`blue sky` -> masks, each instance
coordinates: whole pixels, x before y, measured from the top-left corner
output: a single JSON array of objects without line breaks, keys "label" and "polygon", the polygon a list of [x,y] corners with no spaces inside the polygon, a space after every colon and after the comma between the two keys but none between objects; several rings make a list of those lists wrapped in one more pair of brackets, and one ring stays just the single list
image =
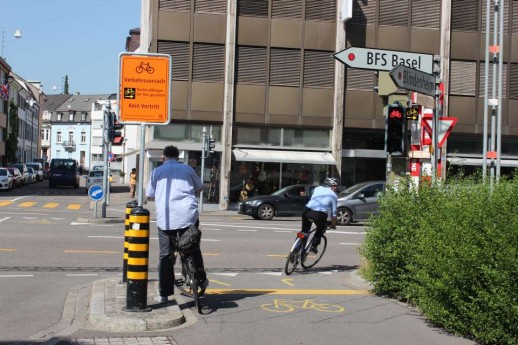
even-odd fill
[{"label": "blue sky", "polygon": [[[42,82],[45,94],[61,93],[64,75],[68,75],[70,93],[92,94],[117,93],[119,67],[118,54],[125,51],[125,41],[131,29],[140,27],[141,0],[91,0],[87,1],[67,0],[0,0],[0,28],[3,32],[3,55],[14,72],[26,80],[37,80]],[[15,38],[14,34],[17,29],[21,30],[22,38]]]}]

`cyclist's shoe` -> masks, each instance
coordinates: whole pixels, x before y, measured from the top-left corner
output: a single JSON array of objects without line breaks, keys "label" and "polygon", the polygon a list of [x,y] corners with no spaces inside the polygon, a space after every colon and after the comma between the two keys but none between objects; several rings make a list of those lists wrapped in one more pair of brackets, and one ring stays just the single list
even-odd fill
[{"label": "cyclist's shoe", "polygon": [[168,301],[168,296],[161,296],[160,302],[163,303],[167,303]]},{"label": "cyclist's shoe", "polygon": [[199,283],[199,288],[203,290],[204,290],[208,287],[209,283],[209,281],[210,280],[206,279],[205,280]]},{"label": "cyclist's shoe", "polygon": [[312,245],[311,249],[310,250],[312,253],[317,254],[318,252],[317,246],[316,245]]}]

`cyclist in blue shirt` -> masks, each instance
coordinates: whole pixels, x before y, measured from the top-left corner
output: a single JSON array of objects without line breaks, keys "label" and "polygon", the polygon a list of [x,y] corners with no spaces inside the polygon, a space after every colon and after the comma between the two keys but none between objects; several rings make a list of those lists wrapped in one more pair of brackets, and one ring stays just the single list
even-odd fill
[{"label": "cyclist in blue shirt", "polygon": [[318,252],[317,248],[320,243],[322,235],[326,231],[328,215],[331,215],[331,228],[336,228],[337,216],[337,199],[336,190],[338,186],[338,181],[334,178],[326,178],[322,186],[316,187],[309,202],[306,205],[305,209],[302,214],[302,232],[309,233],[312,221],[314,222],[317,228],[313,241],[311,250],[314,254]]}]

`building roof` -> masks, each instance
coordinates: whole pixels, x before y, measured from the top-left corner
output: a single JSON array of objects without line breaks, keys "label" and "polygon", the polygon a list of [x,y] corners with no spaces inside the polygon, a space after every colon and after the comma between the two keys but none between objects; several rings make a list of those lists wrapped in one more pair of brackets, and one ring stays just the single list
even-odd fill
[{"label": "building roof", "polygon": [[70,94],[54,94],[50,95],[46,95],[44,101],[42,105],[42,111],[47,111],[51,113],[53,112],[71,96]]},{"label": "building roof", "polygon": [[58,112],[78,111],[81,112],[90,112],[92,108],[92,103],[99,100],[108,100],[111,96],[111,94],[84,95],[73,94],[63,103],[55,110]]}]

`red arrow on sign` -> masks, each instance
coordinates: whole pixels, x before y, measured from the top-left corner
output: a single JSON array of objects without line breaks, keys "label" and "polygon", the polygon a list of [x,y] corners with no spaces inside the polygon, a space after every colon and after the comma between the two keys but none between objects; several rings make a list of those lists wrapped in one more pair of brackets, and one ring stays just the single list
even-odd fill
[{"label": "red arrow on sign", "polygon": [[[453,117],[439,117],[439,129],[437,134],[438,136],[438,147],[441,148],[451,132],[457,122],[457,118]],[[423,118],[422,123],[423,127],[428,133],[431,137],[433,134],[433,122],[431,118]]]}]

